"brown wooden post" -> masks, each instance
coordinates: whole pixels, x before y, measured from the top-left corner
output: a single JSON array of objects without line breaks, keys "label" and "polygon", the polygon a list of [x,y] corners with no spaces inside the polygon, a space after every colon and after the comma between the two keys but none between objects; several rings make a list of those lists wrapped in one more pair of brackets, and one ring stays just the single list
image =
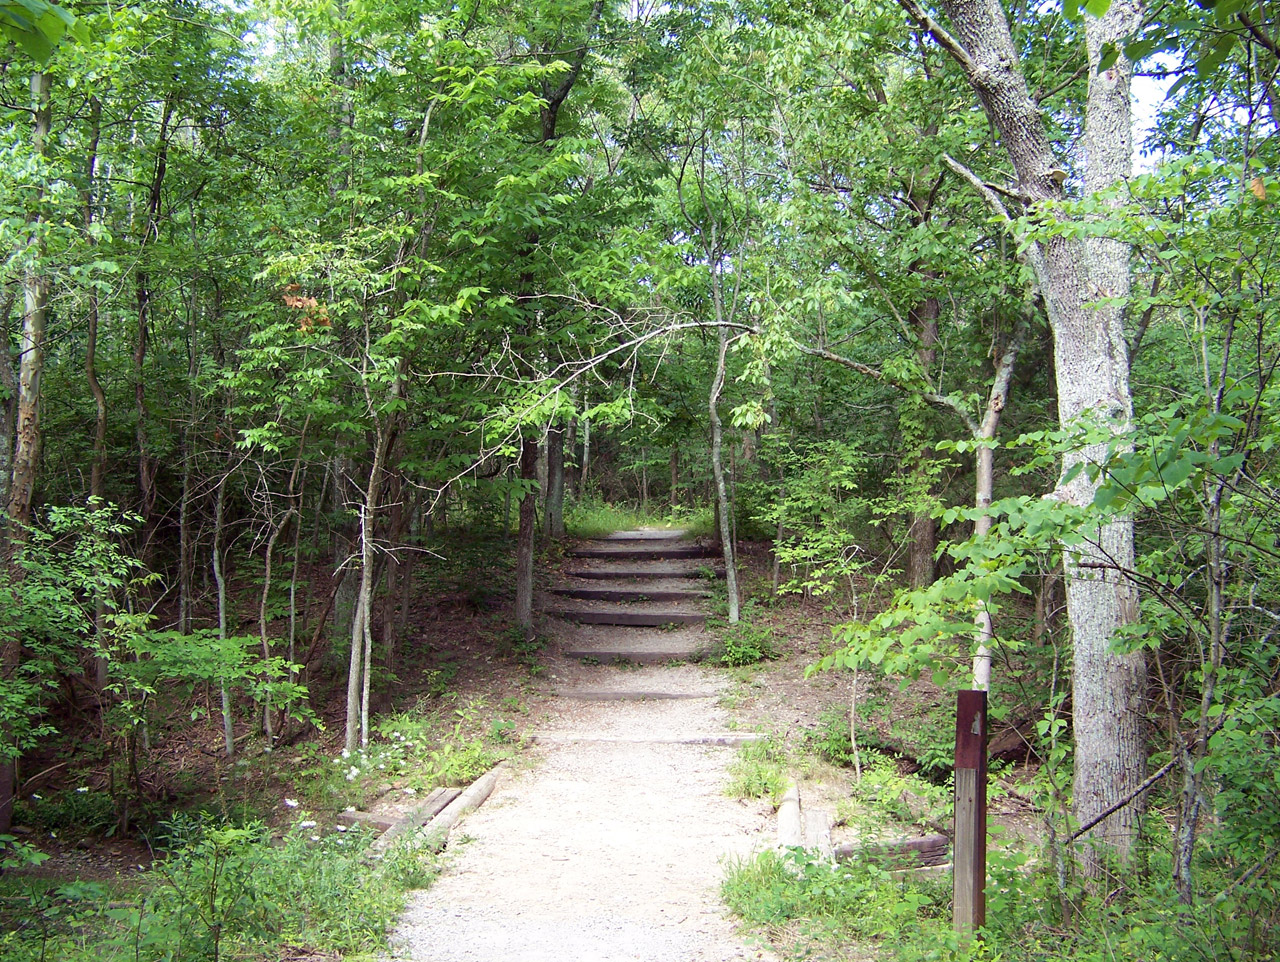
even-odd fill
[{"label": "brown wooden post", "polygon": [[953,923],[956,931],[964,940],[985,924],[987,735],[987,692],[979,690],[958,691],[955,752],[955,801],[953,892]]}]

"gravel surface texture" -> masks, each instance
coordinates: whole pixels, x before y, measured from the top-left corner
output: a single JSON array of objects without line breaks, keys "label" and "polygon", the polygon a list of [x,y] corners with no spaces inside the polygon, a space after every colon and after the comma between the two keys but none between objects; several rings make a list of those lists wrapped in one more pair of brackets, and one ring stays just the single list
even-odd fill
[{"label": "gravel surface texture", "polygon": [[[718,894],[725,859],[744,856],[773,844],[773,811],[764,803],[730,800],[723,791],[734,749],[700,745],[661,743],[653,740],[726,732],[727,720],[717,698],[723,682],[702,669],[688,665],[627,669],[556,662],[553,677],[559,691],[674,692],[707,696],[672,700],[556,700],[536,728],[557,737],[532,749],[528,768],[504,772],[490,800],[454,830],[447,867],[430,890],[415,893],[394,937],[392,959],[402,962],[705,962],[775,958],[766,947],[749,944],[738,934]],[[554,622],[555,648],[577,648],[588,642],[614,647],[697,646],[706,639],[700,628],[669,631],[569,625]]]},{"label": "gravel surface texture", "polygon": [[[767,810],[727,798],[722,792],[731,749],[668,744],[572,742],[539,747],[531,770],[505,774],[487,805],[464,821],[452,846],[454,858],[431,890],[416,894],[396,934],[394,959],[433,962],[554,960],[673,962],[774,958],[765,949],[748,945],[736,933],[717,894],[724,858],[745,855],[772,842],[773,822]],[[567,705],[548,726],[557,731],[642,737],[723,730],[724,721],[711,702],[691,701]],[[633,672],[630,678],[646,688],[660,687],[643,672]]]}]

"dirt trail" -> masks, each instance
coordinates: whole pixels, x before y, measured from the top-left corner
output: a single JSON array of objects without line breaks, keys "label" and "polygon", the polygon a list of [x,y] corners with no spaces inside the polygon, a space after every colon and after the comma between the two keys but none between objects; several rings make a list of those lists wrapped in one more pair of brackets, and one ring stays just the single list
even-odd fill
[{"label": "dirt trail", "polygon": [[[717,701],[721,683],[709,672],[692,665],[613,666],[584,664],[551,654],[550,669],[563,695],[536,727],[545,738],[530,752],[530,764],[504,773],[491,799],[456,830],[449,865],[431,889],[415,895],[394,936],[392,959],[419,962],[697,962],[774,958],[765,948],[749,945],[737,934],[717,894],[725,860],[772,844],[774,828],[767,808],[730,799],[722,793],[733,749],[671,742],[673,738],[724,733],[727,720]],[[613,635],[609,651],[625,651],[630,637],[646,652],[644,629],[556,622],[555,650],[574,651],[605,629]],[[684,627],[670,636],[695,645],[703,640]],[[657,563],[646,559],[609,561],[626,569]]]}]

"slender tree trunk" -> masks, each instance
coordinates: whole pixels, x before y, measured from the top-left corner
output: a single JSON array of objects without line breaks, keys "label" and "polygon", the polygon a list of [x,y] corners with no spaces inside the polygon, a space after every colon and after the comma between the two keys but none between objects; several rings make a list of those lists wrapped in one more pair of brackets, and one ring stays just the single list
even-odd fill
[{"label": "slender tree trunk", "polygon": [[669,458],[670,480],[669,505],[673,514],[679,506],[679,448],[674,444],[671,449]]},{"label": "slender tree trunk", "polygon": [[[347,490],[351,461],[344,451],[334,455],[330,473],[332,508],[339,520],[333,534],[334,562],[335,569],[344,568],[351,564],[357,532],[349,520]],[[340,583],[333,607],[332,640],[335,650],[350,640],[351,626],[354,619],[358,589],[357,578],[344,577]]]},{"label": "slender tree trunk", "polygon": [[[264,662],[269,663],[272,656],[270,639],[268,633],[268,611],[269,597],[272,581],[273,556],[276,543],[287,526],[297,513],[294,507],[290,506],[269,536],[264,554],[263,586],[260,598],[259,613],[259,633]],[[262,708],[263,731],[268,747],[273,746],[275,737],[272,716],[271,698],[269,692],[264,696]]]},{"label": "slender tree trunk", "polygon": [[[137,335],[133,357],[133,370],[136,416],[137,420],[135,432],[138,457],[138,478],[141,515],[143,519],[143,559],[150,558],[154,540],[157,462],[150,451],[147,427],[145,363],[149,345],[152,295],[149,271],[141,266],[135,271],[135,292],[137,316]],[[172,101],[167,99],[164,105],[157,145],[155,162],[147,200],[144,230],[139,246],[140,254],[158,237],[170,135],[170,124],[174,107]]]},{"label": "slender tree trunk", "polygon": [[730,624],[737,624],[740,617],[736,570],[736,549],[730,529],[728,495],[722,461],[722,428],[718,405],[725,381],[728,340],[727,329],[722,325],[717,327],[719,344],[716,369],[710,394],[709,403],[712,442],[711,447],[711,458],[716,494],[718,526],[726,569],[726,584],[728,596],[728,620]]},{"label": "slender tree trunk", "polygon": [[[104,473],[107,414],[105,393],[96,374],[96,357],[100,312],[100,298],[96,288],[91,288],[88,295],[86,347],[84,367],[87,384],[95,403],[95,426],[90,474],[90,498],[97,506],[104,503]],[[90,99],[90,142],[86,167],[86,183],[83,198],[86,243],[92,247],[96,245],[92,231],[94,216],[94,194],[101,126],[101,104],[96,96]],[[179,632],[189,631],[189,598],[189,570],[185,567],[181,574]],[[108,683],[108,659],[100,653],[93,660],[93,681],[100,694],[99,705],[104,706],[101,695]],[[189,566],[186,519],[190,466],[184,462],[184,495],[181,557]],[[101,643],[106,607],[103,598],[97,597],[94,606],[94,637]]]},{"label": "slender tree trunk", "polygon": [[[356,748],[357,734],[360,747],[367,747],[369,734],[369,710],[372,668],[372,636],[373,588],[376,564],[374,539],[376,516],[380,506],[387,457],[396,435],[396,425],[379,423],[376,428],[373,460],[361,508],[360,525],[361,572],[354,620],[352,624],[346,711],[346,747],[349,752]],[[389,392],[391,400],[399,399],[407,364],[403,359]]]},{"label": "slender tree trunk", "polygon": [[642,512],[648,514],[649,493],[647,463],[647,447],[641,447],[640,478],[640,496]]},{"label": "slender tree trunk", "polygon": [[[974,538],[979,539],[988,536],[992,525],[992,518],[987,512],[992,502],[994,487],[994,447],[987,443],[995,439],[1002,413],[1007,403],[1014,370],[1028,327],[1025,319],[1019,322],[1003,355],[998,363],[983,418],[973,435],[979,442],[975,456],[975,507],[983,512],[975,522]],[[993,619],[986,604],[980,602],[976,616],[977,642],[974,660],[974,690],[989,690],[991,671],[991,653],[995,638]]]},{"label": "slender tree trunk", "polygon": [[565,470],[565,432],[563,422],[554,421],[549,429],[547,439],[548,484],[546,508],[546,521],[547,535],[550,540],[560,540],[565,536],[564,519]]},{"label": "slender tree trunk", "polygon": [[[219,484],[215,504],[212,556],[213,571],[217,592],[218,637],[224,642],[227,637],[227,584],[223,566],[222,543],[225,526],[225,509],[226,491],[232,475],[231,458],[229,454],[227,469]],[[223,724],[225,755],[228,759],[235,755],[234,728],[229,688],[225,677],[220,683],[221,705]]]},{"label": "slender tree trunk", "polygon": [[589,469],[591,464],[591,424],[590,420],[583,420],[582,425],[582,455],[579,486],[579,498],[587,497]]},{"label": "slender tree trunk", "polygon": [[179,548],[179,633],[188,634],[192,631],[193,613],[192,575],[193,571],[193,542],[191,516],[193,496],[195,449],[194,439],[198,405],[197,382],[198,363],[196,278],[193,278],[189,310],[188,339],[188,415],[182,437],[182,489],[179,514],[180,543]]},{"label": "slender tree trunk", "polygon": [[533,602],[534,586],[534,536],[537,504],[536,473],[539,443],[533,438],[524,438],[521,444],[520,476],[526,487],[519,506],[517,550],[517,566],[516,623],[523,629],[526,640],[531,640],[534,635]]},{"label": "slender tree trunk", "polygon": [[[0,336],[4,337],[0,348],[0,381],[5,393],[0,410],[0,504],[8,506],[12,476],[14,445],[19,390],[18,379],[13,366],[10,346],[13,342],[10,322],[18,294],[14,289],[0,303]],[[0,546],[6,541],[6,535],[0,531]]]}]

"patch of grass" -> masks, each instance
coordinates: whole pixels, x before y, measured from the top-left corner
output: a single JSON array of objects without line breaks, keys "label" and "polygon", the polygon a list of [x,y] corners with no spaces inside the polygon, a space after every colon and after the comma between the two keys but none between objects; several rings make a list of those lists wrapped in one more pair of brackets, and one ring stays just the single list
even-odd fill
[{"label": "patch of grass", "polygon": [[438,716],[410,710],[386,716],[377,721],[370,744],[366,749],[329,756],[312,745],[302,751],[303,767],[297,773],[298,792],[311,807],[324,811],[337,811],[349,805],[362,807],[377,794],[378,788],[393,780],[403,787],[424,791],[442,785],[465,785],[495,765],[505,753],[497,751],[486,737],[494,730],[482,720],[483,706],[473,703],[454,711],[452,724],[446,727]]},{"label": "patch of grass", "polygon": [[826,709],[821,713],[817,729],[808,730],[803,737],[804,748],[836,766],[852,766],[853,756],[847,713],[837,705]]},{"label": "patch of grass", "polygon": [[425,669],[424,674],[427,684],[427,693],[434,697],[442,697],[450,691],[451,686],[459,671],[458,663],[446,662],[437,667]]},{"label": "patch of grass", "polygon": [[687,537],[694,538],[711,537],[715,535],[715,518],[714,509],[710,507],[702,507],[695,510],[678,510],[671,520],[673,526],[684,529]]},{"label": "patch of grass", "polygon": [[565,531],[572,536],[582,538],[593,538],[604,537],[617,531],[632,530],[644,527],[672,527],[670,521],[658,515],[644,511],[634,506],[613,504],[592,500],[584,500],[565,506]]},{"label": "patch of grass", "polygon": [[930,819],[945,820],[950,814],[951,794],[948,788],[934,784],[919,775],[901,775],[894,760],[877,752],[863,752],[862,777],[852,785],[851,796],[837,803],[836,819],[844,824],[857,826],[869,833],[882,832],[888,823],[897,822],[905,825],[926,822]]},{"label": "patch of grass", "polygon": [[728,626],[721,635],[721,642],[723,649],[720,659],[724,664],[735,667],[739,667],[777,658],[780,654],[773,640],[773,627],[766,625],[757,625],[747,621],[741,621],[734,625]]},{"label": "patch of grass", "polygon": [[112,836],[118,826],[119,818],[116,802],[108,793],[82,786],[41,795],[37,794],[17,800],[14,821],[18,824],[46,830],[70,830],[80,834]]},{"label": "patch of grass", "polygon": [[787,789],[788,779],[785,768],[787,757],[784,747],[772,738],[763,738],[742,744],[735,759],[729,766],[730,781],[725,789],[727,795],[738,799],[768,798],[775,809]]},{"label": "patch of grass", "polygon": [[937,928],[949,916],[950,882],[947,878],[898,879],[874,866],[854,863],[836,864],[815,858],[799,848],[783,852],[767,851],[729,864],[721,891],[732,912],[790,946],[797,958],[810,956],[819,946],[834,947],[852,940],[873,941],[889,936],[898,937],[904,930],[915,931],[932,920]]}]

